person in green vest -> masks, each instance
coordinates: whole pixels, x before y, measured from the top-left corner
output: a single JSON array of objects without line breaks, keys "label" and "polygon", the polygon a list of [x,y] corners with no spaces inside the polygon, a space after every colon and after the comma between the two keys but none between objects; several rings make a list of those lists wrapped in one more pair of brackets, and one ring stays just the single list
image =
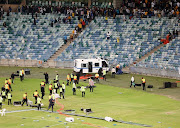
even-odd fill
[{"label": "person in green vest", "polygon": [[41,99],[39,95],[37,99],[37,104],[38,106],[37,105],[38,110],[41,110]]},{"label": "person in green vest", "polygon": [[82,97],[85,97],[85,88],[82,84],[80,91],[81,89],[82,95]]},{"label": "person in green vest", "polygon": [[13,103],[11,103],[12,95],[9,91],[7,95],[8,101],[8,105]]},{"label": "person in green vest", "polygon": [[106,80],[106,70],[103,70],[103,80],[107,81]]},{"label": "person in green vest", "polygon": [[64,95],[62,86],[60,86],[59,90],[60,88],[60,100],[61,98],[61,94],[63,97],[64,100]]},{"label": "person in green vest", "polygon": [[70,76],[71,78],[70,84],[73,83],[74,78],[74,74],[72,72]]},{"label": "person in green vest", "polygon": [[54,83],[54,87],[56,91],[56,94],[59,87],[57,79],[56,82]]},{"label": "person in green vest", "polygon": [[0,94],[0,109],[2,109],[2,96]]},{"label": "person in green vest", "polygon": [[56,77],[56,81],[59,81],[59,75],[57,73]]},{"label": "person in green vest", "polygon": [[62,88],[63,93],[65,93],[65,87],[66,87],[64,83],[63,81]]},{"label": "person in green vest", "polygon": [[23,74],[21,69],[19,72],[20,79],[22,82],[23,78]]},{"label": "person in green vest", "polygon": [[73,93],[73,95],[76,95],[76,84],[74,82],[72,87]]},{"label": "person in green vest", "polygon": [[52,94],[50,92],[48,99],[50,100],[52,96]]},{"label": "person in green vest", "polygon": [[6,93],[4,89],[1,93],[3,100],[4,103],[6,98]]}]

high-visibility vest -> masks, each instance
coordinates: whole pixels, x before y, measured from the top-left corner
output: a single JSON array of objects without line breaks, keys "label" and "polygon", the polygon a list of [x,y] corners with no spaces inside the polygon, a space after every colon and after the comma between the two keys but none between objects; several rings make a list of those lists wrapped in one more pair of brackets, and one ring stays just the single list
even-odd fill
[{"label": "high-visibility vest", "polygon": [[81,88],[82,93],[83,92],[85,92],[85,87],[83,85]]},{"label": "high-visibility vest", "polygon": [[55,84],[55,88],[58,88],[58,84],[56,82]]},{"label": "high-visibility vest", "polygon": [[60,89],[60,92],[62,92],[62,86]]},{"label": "high-visibility vest", "polygon": [[142,83],[146,83],[145,79],[142,79]]},{"label": "high-visibility vest", "polygon": [[119,63],[116,67],[117,68],[121,67],[120,66]]},{"label": "high-visibility vest", "polygon": [[65,89],[65,84],[62,84],[62,89]]},{"label": "high-visibility vest", "polygon": [[74,77],[72,73],[71,76],[72,79]]},{"label": "high-visibility vest", "polygon": [[74,82],[73,84],[73,88],[76,88],[76,86]]},{"label": "high-visibility vest", "polygon": [[40,104],[41,102],[41,98],[38,97],[37,100],[37,104]]},{"label": "high-visibility vest", "polygon": [[10,85],[12,83],[11,79],[9,79],[8,82]]},{"label": "high-visibility vest", "polygon": [[2,97],[0,97],[0,103],[2,103]]},{"label": "high-visibility vest", "polygon": [[5,96],[6,95],[5,91],[2,91],[2,96]]},{"label": "high-visibility vest", "polygon": [[106,70],[103,70],[103,75],[106,75]]},{"label": "high-visibility vest", "polygon": [[51,99],[51,95],[50,94],[49,99]]},{"label": "high-visibility vest", "polygon": [[52,90],[52,85],[49,85],[49,90]]},{"label": "high-visibility vest", "polygon": [[26,99],[27,98],[27,94],[23,94],[23,99]]},{"label": "high-visibility vest", "polygon": [[55,95],[53,93],[52,96],[53,100],[55,100]]},{"label": "high-visibility vest", "polygon": [[45,83],[43,82],[41,82],[41,86],[44,86]]},{"label": "high-visibility vest", "polygon": [[38,96],[38,92],[34,92],[34,96]]},{"label": "high-visibility vest", "polygon": [[98,78],[99,78],[99,74],[95,74],[95,77]]},{"label": "high-visibility vest", "polygon": [[11,94],[9,92],[7,96],[9,100],[10,98],[11,100]]},{"label": "high-visibility vest", "polygon": [[9,89],[9,85],[7,83],[5,86],[5,89]]},{"label": "high-visibility vest", "polygon": [[77,80],[77,76],[75,74],[74,79],[75,80]]},{"label": "high-visibility vest", "polygon": [[57,81],[59,76],[57,75],[56,75],[56,79]]},{"label": "high-visibility vest", "polygon": [[5,80],[5,84],[9,83],[8,82],[8,80]]},{"label": "high-visibility vest", "polygon": [[67,75],[67,80],[70,80],[70,75]]},{"label": "high-visibility vest", "polygon": [[19,71],[19,76],[22,76],[22,70]]}]

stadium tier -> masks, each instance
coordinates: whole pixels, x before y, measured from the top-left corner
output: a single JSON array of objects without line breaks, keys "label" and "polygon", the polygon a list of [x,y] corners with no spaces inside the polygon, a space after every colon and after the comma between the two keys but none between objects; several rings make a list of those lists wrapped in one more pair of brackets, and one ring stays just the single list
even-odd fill
[{"label": "stadium tier", "polygon": [[[74,42],[60,55],[58,57],[55,61],[72,61],[79,58],[94,58],[101,57],[105,58],[109,60],[111,64],[115,64],[119,63],[123,66],[127,66],[143,56],[149,52],[161,43],[159,39],[162,35],[165,36],[169,31],[175,27],[168,24],[176,21],[176,19],[169,19],[165,17],[163,18],[144,18],[142,19],[138,18],[134,18],[130,20],[123,21],[124,17],[120,17],[115,19],[106,19],[103,17],[98,17],[90,23],[89,27],[84,30]],[[110,32],[111,37],[107,41],[107,33]],[[117,42],[119,38],[119,43]]]},{"label": "stadium tier", "polygon": [[[59,16],[62,20],[66,16],[62,14],[61,15],[57,14],[47,14],[43,15],[39,14],[36,20],[36,25],[33,25],[34,19],[32,18],[32,14],[26,15],[11,13],[10,16],[6,16],[6,12],[3,18],[0,22],[1,27],[0,28],[1,29],[0,34],[0,53],[1,59],[20,59],[41,60],[46,60],[58,50],[64,43],[63,39],[66,35],[69,39],[69,36],[72,32],[73,28],[74,29],[78,22],[78,20],[74,19],[72,19],[72,24],[65,24],[61,22],[61,23],[57,22],[59,23],[54,24],[54,27],[51,27],[51,23],[56,17],[57,21]],[[4,22],[6,22],[6,27],[2,27]],[[35,18],[35,13],[34,16]]]}]

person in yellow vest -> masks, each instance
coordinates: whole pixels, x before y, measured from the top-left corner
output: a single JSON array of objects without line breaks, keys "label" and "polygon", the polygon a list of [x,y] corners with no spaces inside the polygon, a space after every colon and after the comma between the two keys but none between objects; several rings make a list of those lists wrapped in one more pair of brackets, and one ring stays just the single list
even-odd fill
[{"label": "person in yellow vest", "polygon": [[95,75],[95,79],[98,83],[99,81],[99,74],[97,72]]},{"label": "person in yellow vest", "polygon": [[42,100],[45,94],[45,82],[43,80],[40,85],[41,86],[41,90],[42,98],[41,96]]},{"label": "person in yellow vest", "polygon": [[81,32],[82,26],[81,22],[79,22],[78,27],[78,32]]},{"label": "person in yellow vest", "polygon": [[49,86],[50,95],[51,94],[52,94],[53,87],[51,83]]},{"label": "person in yellow vest", "polygon": [[41,110],[41,99],[39,95],[37,99],[37,104],[38,106],[37,105],[38,110]]},{"label": "person in yellow vest", "polygon": [[74,75],[74,83],[77,84],[77,75]]},{"label": "person in yellow vest", "polygon": [[59,87],[58,82],[57,80],[54,84],[54,89],[56,90],[56,94],[57,92]]},{"label": "person in yellow vest", "polygon": [[13,103],[11,103],[12,95],[9,91],[7,95],[8,101],[8,105]]},{"label": "person in yellow vest", "polygon": [[6,93],[6,97],[9,91],[9,84],[7,82],[4,87],[5,87]]},{"label": "person in yellow vest", "polygon": [[103,70],[103,80],[107,81],[106,80],[106,70]]},{"label": "person in yellow vest", "polygon": [[146,81],[142,76],[142,82],[143,90],[146,90],[145,85]]},{"label": "person in yellow vest", "polygon": [[52,96],[52,94],[50,92],[48,99],[50,100]]},{"label": "person in yellow vest", "polygon": [[63,81],[62,88],[63,93],[65,93],[65,85]]},{"label": "person in yellow vest", "polygon": [[22,106],[21,104],[22,107],[26,101],[26,106],[28,106],[27,99],[27,92],[23,94]]},{"label": "person in yellow vest", "polygon": [[22,80],[24,80],[25,72],[23,68],[22,71]]},{"label": "person in yellow vest", "polygon": [[70,74],[68,74],[67,77],[67,84],[65,85],[69,85],[70,79]]},{"label": "person in yellow vest", "polygon": [[33,93],[33,97],[35,98],[35,104],[37,104],[37,100],[38,94],[37,90]]},{"label": "person in yellow vest", "polygon": [[74,78],[74,74],[72,72],[70,76],[71,79],[70,84],[73,83]]},{"label": "person in yellow vest", "polygon": [[8,79],[6,79],[5,82],[5,84],[8,83]]},{"label": "person in yellow vest", "polygon": [[62,86],[60,86],[59,90],[60,88],[60,100],[61,98],[61,94],[64,100],[64,95]]},{"label": "person in yellow vest", "polygon": [[9,87],[11,90],[12,92],[12,85],[11,87],[12,81],[10,77],[8,81]]},{"label": "person in yellow vest", "polygon": [[120,68],[120,67],[119,63],[116,67],[116,74]]},{"label": "person in yellow vest", "polygon": [[49,106],[47,110],[48,111],[52,106],[52,113],[53,111],[53,107],[55,102],[55,98],[54,100],[52,96],[49,100]]},{"label": "person in yellow vest", "polygon": [[85,88],[82,84],[80,91],[81,89],[82,95],[82,97],[85,97]]},{"label": "person in yellow vest", "polygon": [[0,109],[2,109],[2,96],[0,94]]},{"label": "person in yellow vest", "polygon": [[54,101],[55,99],[55,93],[53,91],[52,98]]},{"label": "person in yellow vest", "polygon": [[21,80],[22,82],[23,78],[22,70],[19,71],[20,80]]},{"label": "person in yellow vest", "polygon": [[59,81],[59,75],[57,73],[56,77],[56,81]]},{"label": "person in yellow vest", "polygon": [[2,90],[1,94],[3,99],[3,102],[5,102],[6,96],[5,90]]},{"label": "person in yellow vest", "polygon": [[74,82],[72,87],[73,93],[73,95],[76,95],[76,84]]}]

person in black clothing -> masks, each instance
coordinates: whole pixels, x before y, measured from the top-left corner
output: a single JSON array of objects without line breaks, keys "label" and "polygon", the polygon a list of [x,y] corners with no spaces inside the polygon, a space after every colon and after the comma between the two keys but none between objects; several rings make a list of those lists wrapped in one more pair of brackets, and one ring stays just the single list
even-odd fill
[{"label": "person in black clothing", "polygon": [[34,17],[34,25],[36,25],[36,19]]},{"label": "person in black clothing", "polygon": [[55,102],[51,96],[51,99],[49,101],[49,106],[47,110],[49,110],[52,106],[52,113],[53,111],[54,102]]},{"label": "person in black clothing", "polygon": [[49,83],[48,79],[49,77],[47,71],[45,74],[44,72],[45,78],[45,83],[48,84]]},{"label": "person in black clothing", "polygon": [[45,94],[45,84],[43,85],[40,84],[42,97],[41,96],[42,100]]},{"label": "person in black clothing", "polygon": [[51,23],[51,27],[53,27],[53,20]]},{"label": "person in black clothing", "polygon": [[12,83],[14,83],[14,80],[15,76],[14,71],[11,75]]}]

